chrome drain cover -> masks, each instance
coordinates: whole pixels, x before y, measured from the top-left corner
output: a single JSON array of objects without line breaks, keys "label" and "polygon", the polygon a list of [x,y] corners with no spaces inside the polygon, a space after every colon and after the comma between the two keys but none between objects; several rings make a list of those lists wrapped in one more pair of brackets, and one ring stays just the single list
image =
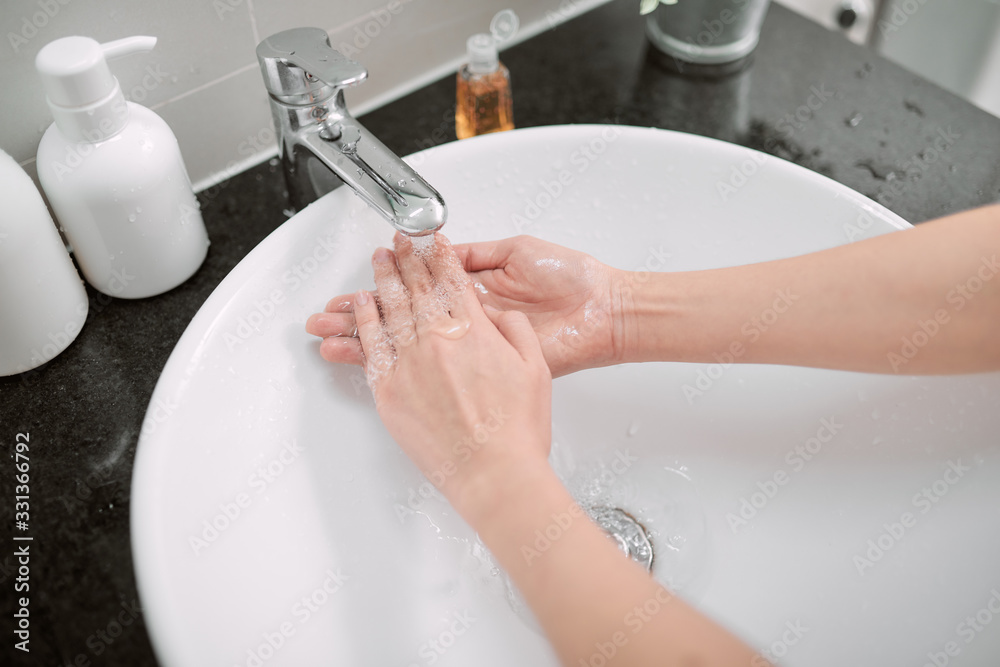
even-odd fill
[{"label": "chrome drain cover", "polygon": [[588,513],[591,517],[608,535],[612,537],[622,552],[634,561],[644,567],[647,571],[651,571],[654,557],[653,547],[644,527],[631,514],[617,507],[604,507],[592,507]]}]

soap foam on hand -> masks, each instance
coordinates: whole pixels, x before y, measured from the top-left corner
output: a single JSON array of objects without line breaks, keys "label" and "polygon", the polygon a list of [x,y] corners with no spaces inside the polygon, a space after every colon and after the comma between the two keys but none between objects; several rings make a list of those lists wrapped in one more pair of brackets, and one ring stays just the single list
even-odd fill
[{"label": "soap foam on hand", "polygon": [[410,243],[414,255],[422,261],[433,274],[434,284],[434,294],[432,312],[424,313],[415,313],[418,319],[443,319],[448,323],[433,329],[434,332],[449,338],[458,338],[464,335],[470,325],[469,321],[450,317],[455,302],[470,283],[470,279],[447,238],[435,233],[423,236],[411,237],[397,236],[395,242],[397,250],[406,243]]},{"label": "soap foam on hand", "polygon": [[450,313],[455,299],[460,298],[463,291],[471,284],[471,280],[447,238],[438,233],[422,237],[410,237],[415,255],[422,259],[429,267],[433,261],[438,274],[435,278],[435,290],[442,311]]},{"label": "soap foam on hand", "polygon": [[[401,339],[398,334],[391,337],[385,326],[384,310],[402,308],[411,297],[404,284],[393,280],[383,280],[375,297],[383,314],[382,330],[369,353],[366,365],[366,375],[370,387],[375,395],[377,385],[385,375],[393,370],[399,359],[399,351],[418,340],[417,329],[424,333],[455,340],[463,337],[470,330],[471,322],[465,318],[452,317],[453,305],[472,281],[446,238],[435,233],[416,237],[397,234],[394,240],[394,246],[397,254],[409,244],[415,257],[433,272],[434,290],[413,314],[415,328],[411,335]],[[386,261],[379,256],[383,251],[379,249],[376,253],[375,262]]]},{"label": "soap foam on hand", "polygon": [[436,245],[435,241],[436,233],[419,236],[413,236],[409,237],[415,254],[426,262],[431,255],[433,255]]}]

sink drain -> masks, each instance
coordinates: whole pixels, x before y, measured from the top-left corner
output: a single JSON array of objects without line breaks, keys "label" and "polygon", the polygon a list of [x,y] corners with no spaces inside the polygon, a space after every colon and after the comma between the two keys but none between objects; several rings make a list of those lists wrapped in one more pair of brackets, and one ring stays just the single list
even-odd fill
[{"label": "sink drain", "polygon": [[653,547],[644,527],[631,514],[617,507],[594,507],[588,512],[591,517],[608,535],[612,537],[622,552],[631,559],[645,568],[647,572],[651,571],[654,557]]}]

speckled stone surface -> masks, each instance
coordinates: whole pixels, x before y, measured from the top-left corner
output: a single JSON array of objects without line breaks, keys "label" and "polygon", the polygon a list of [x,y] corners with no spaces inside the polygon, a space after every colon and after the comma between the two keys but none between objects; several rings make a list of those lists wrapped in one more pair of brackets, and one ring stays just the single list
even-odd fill
[{"label": "speckled stone surface", "polygon": [[[1000,121],[916,76],[776,5],[771,8],[757,52],[743,72],[717,79],[683,77],[665,70],[650,56],[635,3],[614,2],[503,52],[514,82],[515,120],[519,127],[572,123],[620,123],[693,132],[757,148],[813,169],[883,203],[909,221],[918,222],[1000,199]],[[0,553],[0,586],[3,590],[3,665],[154,665],[155,661],[138,604],[129,539],[129,497],[132,463],[145,410],[159,374],[186,325],[222,278],[258,243],[287,217],[281,171],[267,162],[199,195],[212,244],[205,264],[191,280],[166,295],[137,301],[114,300],[89,289],[91,308],[84,331],[65,352],[41,368],[20,377],[0,378],[0,436],[11,456],[17,432],[30,433],[31,529],[24,533],[13,528],[13,457],[0,480],[5,546]],[[454,82],[449,76],[362,118],[367,127],[400,155],[454,139]],[[30,535],[31,654],[13,650],[13,590],[17,575],[13,534]]]}]

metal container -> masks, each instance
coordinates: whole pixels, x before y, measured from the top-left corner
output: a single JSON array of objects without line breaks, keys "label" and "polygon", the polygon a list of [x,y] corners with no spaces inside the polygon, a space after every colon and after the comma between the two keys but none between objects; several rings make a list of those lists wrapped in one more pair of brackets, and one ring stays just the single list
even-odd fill
[{"label": "metal container", "polygon": [[661,4],[647,19],[646,32],[651,43],[671,60],[677,69],[683,70],[686,63],[701,66],[728,66],[741,63],[756,48],[761,28],[770,0],[679,0],[676,4],[668,5]]}]

